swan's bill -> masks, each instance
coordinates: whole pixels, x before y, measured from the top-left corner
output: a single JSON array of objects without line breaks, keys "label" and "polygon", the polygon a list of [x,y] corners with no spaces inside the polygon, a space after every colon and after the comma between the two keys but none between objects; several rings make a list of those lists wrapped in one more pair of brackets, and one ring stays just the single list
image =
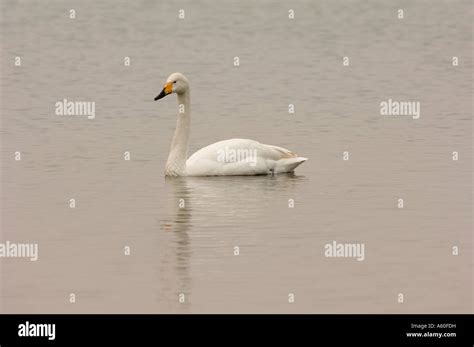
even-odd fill
[{"label": "swan's bill", "polygon": [[163,89],[158,96],[156,96],[154,100],[156,101],[166,96],[167,95],[172,93],[173,89],[173,82],[170,82],[166,83]]}]

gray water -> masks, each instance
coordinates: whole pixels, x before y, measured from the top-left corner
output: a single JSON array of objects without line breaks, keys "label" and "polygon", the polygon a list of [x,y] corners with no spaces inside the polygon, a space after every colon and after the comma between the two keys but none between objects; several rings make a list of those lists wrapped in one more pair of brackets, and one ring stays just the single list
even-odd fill
[{"label": "gray water", "polygon": [[[61,313],[91,312],[156,313],[246,312],[333,313],[472,312],[472,2],[468,1],[284,1],[134,1],[1,1],[1,241],[39,243],[39,259],[0,258],[0,312]],[[183,72],[191,82],[192,123],[189,153],[219,140],[241,137],[284,147],[310,159],[290,175],[247,177],[205,177],[165,179],[163,173],[177,116],[175,95],[153,102],[170,72]],[[421,102],[421,118],[380,115],[380,103],[389,99]],[[64,100],[96,102],[96,118],[55,115],[55,102]],[[365,260],[325,257],[325,245],[334,241],[365,244]],[[397,19],[397,9],[404,9],[404,19]],[[288,19],[288,9],[295,9],[295,19]],[[295,104],[295,114],[288,114],[288,104]],[[398,198],[404,198],[404,209],[397,208]],[[185,19],[178,19],[178,10],[185,9]],[[343,66],[343,56],[349,56],[350,66]],[[74,210],[68,205],[71,197],[77,201]],[[459,57],[459,66],[452,65],[452,56]],[[452,151],[459,152],[459,160],[452,161]],[[70,8],[76,11],[76,19],[69,19]],[[15,56],[21,57],[21,66],[14,66]],[[16,151],[21,151],[21,161],[14,161]],[[124,160],[124,151],[131,153],[131,161]],[[349,151],[349,160],[343,160],[343,151]],[[75,304],[69,301],[71,292],[76,296]],[[453,255],[453,246],[459,247],[459,255]],[[124,255],[124,247],[130,247],[130,255]],[[123,66],[127,55],[132,65]],[[237,55],[241,66],[233,66]],[[404,303],[396,301],[402,292]]]}]

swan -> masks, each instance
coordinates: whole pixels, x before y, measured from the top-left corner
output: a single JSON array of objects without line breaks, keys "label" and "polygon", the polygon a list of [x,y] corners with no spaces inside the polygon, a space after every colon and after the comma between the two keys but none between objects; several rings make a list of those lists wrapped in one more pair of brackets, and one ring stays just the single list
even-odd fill
[{"label": "swan", "polygon": [[168,77],[160,94],[155,97],[155,101],[173,93],[177,94],[178,105],[177,123],[165,169],[165,176],[214,176],[247,175],[260,175],[293,172],[296,167],[307,160],[284,148],[276,146],[263,144],[253,140],[236,138],[217,142],[201,149],[196,152],[187,159],[187,154],[190,130],[190,85],[188,80],[182,73],[173,73]]}]

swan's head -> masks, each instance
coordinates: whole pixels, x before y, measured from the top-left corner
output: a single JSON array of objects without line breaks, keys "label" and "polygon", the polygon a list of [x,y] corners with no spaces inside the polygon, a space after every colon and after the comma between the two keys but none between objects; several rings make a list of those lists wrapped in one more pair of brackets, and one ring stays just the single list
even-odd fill
[{"label": "swan's head", "polygon": [[186,92],[189,88],[189,83],[187,79],[183,74],[179,73],[172,73],[167,79],[164,85],[162,90],[159,95],[155,97],[155,101],[160,99],[172,93],[182,94]]}]

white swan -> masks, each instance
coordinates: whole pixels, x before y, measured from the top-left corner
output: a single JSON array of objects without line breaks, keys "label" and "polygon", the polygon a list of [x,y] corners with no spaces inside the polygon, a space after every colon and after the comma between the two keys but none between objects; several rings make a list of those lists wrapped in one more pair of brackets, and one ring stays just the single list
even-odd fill
[{"label": "white swan", "polygon": [[280,147],[262,144],[256,141],[247,139],[233,139],[221,141],[200,149],[187,160],[187,153],[190,128],[190,91],[188,79],[182,73],[173,73],[167,79],[161,92],[154,100],[158,100],[172,93],[176,93],[178,100],[178,109],[177,124],[173,138],[172,143],[165,170],[165,176],[210,176],[233,175],[258,175],[289,172],[293,172],[296,167],[308,159],[300,157],[288,150]]}]

